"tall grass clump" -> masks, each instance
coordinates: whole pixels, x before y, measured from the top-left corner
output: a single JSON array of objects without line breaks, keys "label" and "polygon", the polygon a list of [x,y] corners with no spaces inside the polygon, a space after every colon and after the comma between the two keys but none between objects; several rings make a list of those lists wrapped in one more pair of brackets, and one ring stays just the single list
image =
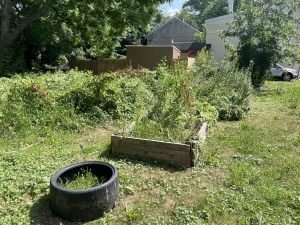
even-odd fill
[{"label": "tall grass clump", "polygon": [[81,72],[72,70],[66,73],[57,72],[53,74],[48,73],[40,75],[34,74],[28,74],[18,75],[10,79],[4,78],[1,79],[0,88],[5,93],[1,96],[0,109],[0,134],[18,134],[31,132],[44,133],[51,131],[59,130],[80,131],[88,127],[98,125],[110,119],[126,120],[132,118],[137,114],[141,114],[145,108],[151,106],[153,98],[152,92],[145,83],[141,81],[139,77],[126,74],[122,72],[111,73],[94,76],[89,72]]},{"label": "tall grass clump", "polygon": [[18,75],[10,79],[1,79],[1,89],[5,89],[5,93],[1,96],[0,109],[0,133],[5,134],[12,134],[32,132],[39,132],[43,133],[49,130],[80,130],[87,126],[105,119],[106,115],[101,111],[97,112],[96,106],[94,105],[95,101],[89,89],[89,85],[92,79],[92,74],[85,72],[71,71],[67,73],[57,72],[53,74],[48,73],[42,75],[30,74]]},{"label": "tall grass clump", "polygon": [[250,109],[250,103],[249,99],[252,89],[250,74],[248,70],[239,70],[228,62],[218,66],[213,57],[203,50],[198,55],[194,66],[191,72],[197,79],[197,83],[196,98],[206,101],[217,108],[219,113],[219,119],[224,120],[241,120]]},{"label": "tall grass clump", "polygon": [[137,115],[143,112],[146,108],[151,106],[153,103],[153,93],[145,83],[140,80],[140,76],[152,76],[146,72],[139,76],[139,71],[135,71],[135,74],[128,73],[123,71],[119,71],[121,72],[110,73],[94,77],[91,85],[91,89],[95,97],[98,101],[99,107],[104,111],[110,115],[115,119],[120,119],[129,120],[133,118]]},{"label": "tall grass clump", "polygon": [[196,83],[196,79],[192,74],[188,72],[185,62],[177,62],[170,68],[163,62],[156,71],[154,80],[143,80],[149,86],[150,86],[153,93],[154,99],[153,107],[149,108],[148,116],[139,117],[136,122],[134,128],[131,133],[132,136],[151,139],[156,139],[175,142],[183,142],[186,140],[191,138],[195,132],[199,130],[201,126],[205,121],[211,124],[215,123],[218,116],[218,113],[215,108],[208,103],[196,100],[194,91]]}]

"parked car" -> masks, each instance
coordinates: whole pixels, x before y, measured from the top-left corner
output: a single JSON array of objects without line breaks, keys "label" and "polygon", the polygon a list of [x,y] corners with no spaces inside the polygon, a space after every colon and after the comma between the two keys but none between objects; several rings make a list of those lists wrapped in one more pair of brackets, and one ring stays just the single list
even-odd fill
[{"label": "parked car", "polygon": [[296,70],[282,67],[281,65],[277,64],[275,64],[275,66],[270,68],[270,71],[273,77],[273,78],[278,79],[285,81],[290,81],[292,79],[298,78],[298,74],[297,74]]}]

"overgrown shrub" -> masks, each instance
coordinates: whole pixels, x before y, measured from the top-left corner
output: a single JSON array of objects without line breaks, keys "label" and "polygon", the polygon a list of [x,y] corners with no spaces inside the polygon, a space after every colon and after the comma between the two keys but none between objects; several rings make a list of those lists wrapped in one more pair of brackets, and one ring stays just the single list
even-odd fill
[{"label": "overgrown shrub", "polygon": [[138,118],[131,133],[132,136],[151,139],[156,139],[175,142],[183,142],[194,136],[193,132],[198,131],[205,121],[211,124],[215,123],[218,117],[218,113],[215,107],[206,102],[201,102],[196,99],[194,93],[196,82],[196,77],[192,74],[188,72],[185,62],[175,64],[170,70],[163,62],[158,68],[155,75],[156,79],[151,81],[151,85],[155,100],[153,108],[150,108],[148,116],[143,118]]},{"label": "overgrown shrub", "polygon": [[1,78],[0,87],[6,91],[1,97],[0,108],[0,133],[5,134],[10,134],[35,131],[44,132],[48,130],[80,130],[87,126],[96,124],[107,119],[107,114],[98,108],[94,101],[94,97],[88,86],[92,79],[92,74],[75,71],[71,71],[67,73],[59,72],[52,74],[44,74],[40,76],[29,74],[16,76],[10,79]]},{"label": "overgrown shrub", "polygon": [[249,96],[252,89],[250,79],[246,71],[240,71],[228,64],[218,67],[213,59],[206,52],[200,52],[195,65],[192,70],[188,71],[185,62],[176,63],[170,68],[163,62],[154,73],[146,70],[126,70],[94,76],[89,72],[80,72],[72,70],[66,73],[59,71],[53,74],[26,74],[14,76],[10,79],[0,78],[0,91],[4,94],[0,95],[0,134],[10,134],[18,132],[29,132],[37,130],[43,132],[50,130],[80,130],[86,127],[95,125],[112,118],[120,120],[136,120],[136,126],[131,134],[134,136],[148,138],[157,138],[169,141],[183,141],[193,135],[192,131],[197,131],[203,123],[207,122],[212,126],[218,118],[226,120],[237,120],[242,118],[249,109]]},{"label": "overgrown shrub", "polygon": [[97,100],[101,109],[109,114],[113,116],[114,119],[132,119],[136,115],[140,113],[147,107],[151,107],[153,103],[153,94],[145,84],[138,77],[130,76],[125,75],[119,72],[114,73],[110,73],[94,77],[90,85],[93,91],[93,94]]},{"label": "overgrown shrub", "polygon": [[[129,74],[125,71],[95,76],[88,72],[80,72],[72,70],[67,73],[59,71],[53,74],[48,73],[40,75],[34,74],[28,74],[18,75],[10,79],[4,78],[0,78],[0,89],[3,93],[0,98],[0,133],[12,134],[17,133],[35,131],[43,132],[49,130],[81,130],[88,126],[92,126],[103,122],[112,118],[123,120],[132,119],[137,114],[141,114],[145,108],[151,107],[153,100],[153,96],[152,92],[142,80],[146,78],[143,71],[140,75],[136,75]],[[148,80],[153,79],[153,75],[149,74]]]},{"label": "overgrown shrub", "polygon": [[242,119],[250,108],[249,97],[252,91],[251,79],[250,73],[246,70],[240,70],[229,63],[224,63],[219,67],[215,62],[212,56],[205,52],[202,52],[198,55],[196,63],[191,72],[198,78],[196,90],[195,89],[197,99],[202,99],[202,101],[206,101],[217,108],[219,113],[219,119],[224,120],[238,120]]}]

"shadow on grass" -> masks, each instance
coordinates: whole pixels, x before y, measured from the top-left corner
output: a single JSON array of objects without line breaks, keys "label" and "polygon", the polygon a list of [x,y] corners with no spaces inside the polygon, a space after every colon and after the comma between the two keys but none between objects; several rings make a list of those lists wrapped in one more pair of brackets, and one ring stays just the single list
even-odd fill
[{"label": "shadow on grass", "polygon": [[282,88],[266,89],[260,88],[262,89],[258,89],[252,92],[253,95],[257,97],[264,97],[268,96],[281,95],[285,92]]},{"label": "shadow on grass", "polygon": [[75,222],[77,223],[66,221],[54,215],[51,210],[50,203],[50,198],[49,194],[48,194],[41,197],[37,200],[35,202],[32,206],[30,210],[30,217],[31,225],[58,225],[62,224],[66,225],[83,224],[85,223],[81,223]]}]

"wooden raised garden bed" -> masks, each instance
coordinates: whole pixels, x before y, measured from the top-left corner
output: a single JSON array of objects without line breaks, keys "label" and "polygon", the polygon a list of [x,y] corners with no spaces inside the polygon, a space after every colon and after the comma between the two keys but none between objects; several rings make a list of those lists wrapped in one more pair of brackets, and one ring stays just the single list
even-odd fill
[{"label": "wooden raised garden bed", "polygon": [[187,167],[191,167],[195,165],[197,161],[199,154],[199,150],[201,146],[201,143],[205,140],[206,136],[207,123],[204,123],[201,128],[197,134],[199,136],[199,140],[189,141],[185,143],[178,143],[168,142],[146,139],[137,138],[122,136],[122,132],[117,132],[111,136],[111,144],[112,154],[117,155],[123,155],[136,156],[144,158],[148,158],[161,161],[165,161],[179,166]]}]

